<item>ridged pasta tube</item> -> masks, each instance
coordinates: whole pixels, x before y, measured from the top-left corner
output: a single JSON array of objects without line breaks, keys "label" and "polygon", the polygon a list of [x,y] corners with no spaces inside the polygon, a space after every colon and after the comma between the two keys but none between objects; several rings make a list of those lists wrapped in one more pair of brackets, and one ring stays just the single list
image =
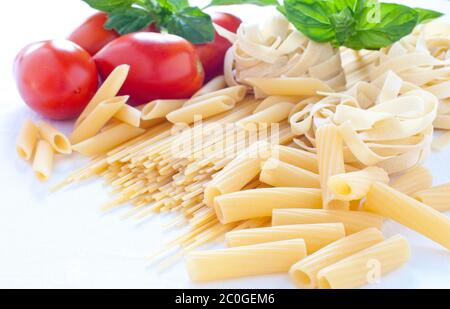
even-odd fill
[{"label": "ridged pasta tube", "polygon": [[285,272],[297,261],[303,259],[306,255],[306,248],[304,240],[300,239],[289,240],[224,249],[192,252],[187,255],[187,268],[190,278],[194,281],[207,281],[258,275]]},{"label": "ridged pasta tube", "polygon": [[369,228],[336,241],[326,246],[293,265],[289,270],[289,274],[291,278],[298,287],[305,288],[316,288],[319,284],[317,279],[317,275],[320,270],[341,260],[353,254],[378,243],[384,240],[382,233],[378,230],[374,228]]},{"label": "ridged pasta tube", "polygon": [[410,257],[410,248],[408,242],[404,237],[398,235],[392,237],[352,255],[342,260],[319,271],[317,276],[320,288],[344,289],[360,287],[366,284],[376,282],[380,280],[379,276],[384,275],[400,267],[408,261]]},{"label": "ridged pasta tube", "polygon": [[260,176],[260,181],[269,185],[276,187],[293,187],[316,188],[320,188],[320,182],[319,175],[304,169],[279,161],[275,159],[271,158],[263,164]]},{"label": "ridged pasta tube", "polygon": [[439,211],[450,211],[450,184],[444,184],[417,192],[413,194],[413,197],[423,203]]},{"label": "ridged pasta tube", "polygon": [[432,175],[430,171],[426,168],[422,166],[418,166],[404,173],[391,181],[390,186],[397,190],[402,192],[408,195],[411,195],[416,192],[430,188],[432,185]]},{"label": "ridged pasta tube", "polygon": [[226,236],[227,246],[232,247],[250,245],[261,243],[300,238],[304,240],[306,244],[308,255],[339,239],[345,237],[345,230],[342,223],[325,223],[323,224],[307,224],[291,225],[267,227],[250,229],[246,229],[228,232]]},{"label": "ridged pasta tube", "polygon": [[22,126],[17,139],[16,144],[16,150],[19,156],[27,161],[31,159],[37,143],[39,135],[39,131],[35,124],[28,118]]}]

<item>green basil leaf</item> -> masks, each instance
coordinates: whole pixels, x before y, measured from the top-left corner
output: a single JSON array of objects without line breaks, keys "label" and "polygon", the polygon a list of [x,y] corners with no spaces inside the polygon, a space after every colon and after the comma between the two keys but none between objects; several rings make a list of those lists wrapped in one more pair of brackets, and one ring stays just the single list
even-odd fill
[{"label": "green basil leaf", "polygon": [[212,22],[211,17],[196,7],[188,7],[167,17],[163,26],[168,32],[182,37],[195,44],[210,42],[214,40],[215,32]]},{"label": "green basil leaf", "polygon": [[227,5],[246,4],[252,4],[260,6],[279,5],[278,0],[212,0],[210,4],[207,6],[223,6]]},{"label": "green basil leaf", "polygon": [[133,4],[134,0],[82,0],[85,2],[91,7],[100,11],[107,12],[111,12],[115,10],[116,9],[123,7],[129,7]]},{"label": "green basil leaf", "polygon": [[431,10],[424,9],[420,8],[415,8],[419,15],[417,24],[424,23],[428,22],[432,20],[440,17],[444,15],[443,13]]},{"label": "green basil leaf", "polygon": [[347,40],[350,37],[354,34],[355,28],[355,20],[352,11],[350,7],[344,7],[341,11],[330,16],[330,20],[335,30],[335,39],[334,43],[339,46],[343,45]]},{"label": "green basil leaf", "polygon": [[138,8],[131,7],[127,8],[120,8],[112,11],[109,15],[108,21],[104,24],[106,29],[114,29],[122,35],[138,31],[144,28],[149,26],[152,22],[152,18],[147,11]]},{"label": "green basil leaf", "polygon": [[366,2],[366,0],[334,0],[334,3],[337,11],[341,11],[345,9],[345,8],[349,8],[353,13],[358,13],[362,11],[365,6]]},{"label": "green basil leaf", "polygon": [[417,23],[419,13],[415,10],[406,6],[390,3],[380,3],[379,21],[373,19],[374,8],[365,8],[361,14],[357,17],[355,31],[353,35],[346,41],[344,45],[350,48],[357,49],[379,49],[395,42],[399,40],[403,37],[411,33]]},{"label": "green basil leaf", "polygon": [[336,13],[335,7],[333,1],[315,0],[284,0],[284,9],[280,10],[297,29],[311,39],[318,42],[327,42],[332,40],[335,36],[335,30],[329,18],[332,15]]},{"label": "green basil leaf", "polygon": [[171,11],[172,12],[176,12],[186,8],[189,7],[189,3],[188,0],[157,0],[160,5],[165,8]]}]

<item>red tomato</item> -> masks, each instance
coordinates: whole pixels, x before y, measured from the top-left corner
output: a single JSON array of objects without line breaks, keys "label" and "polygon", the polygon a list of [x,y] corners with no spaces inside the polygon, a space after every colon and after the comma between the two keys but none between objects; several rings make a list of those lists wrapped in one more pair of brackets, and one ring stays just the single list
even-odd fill
[{"label": "red tomato", "polygon": [[79,45],[92,55],[94,55],[101,49],[110,42],[114,40],[120,36],[116,31],[112,30],[108,30],[103,27],[109,16],[105,13],[100,12],[100,13],[95,14],[89,18],[75,30],[68,38],[71,41]]},{"label": "red tomato", "polygon": [[126,64],[130,65],[129,75],[121,90],[121,94],[130,96],[130,104],[134,106],[146,103],[155,99],[177,99],[190,97],[202,86],[204,79],[204,73],[198,57],[192,44],[180,37],[166,34],[147,32],[139,32],[120,37],[103,48],[94,58],[103,81],[117,65]]},{"label": "red tomato", "polygon": [[75,118],[80,114],[97,90],[98,84],[98,74],[94,61],[88,53],[76,44],[65,40],[47,41],[31,44],[23,49],[16,58],[14,70],[17,86],[22,97],[29,107],[46,117],[57,120],[63,120]]},{"label": "red tomato", "polygon": [[[220,36],[216,32],[214,41],[209,43],[196,45],[196,49],[205,70],[205,80],[208,81],[216,76],[223,74],[224,57],[227,50],[231,47],[231,43],[226,39]],[[211,17],[213,22],[230,31],[236,33],[237,30],[242,21],[235,16],[227,13],[216,12],[211,14]]]}]

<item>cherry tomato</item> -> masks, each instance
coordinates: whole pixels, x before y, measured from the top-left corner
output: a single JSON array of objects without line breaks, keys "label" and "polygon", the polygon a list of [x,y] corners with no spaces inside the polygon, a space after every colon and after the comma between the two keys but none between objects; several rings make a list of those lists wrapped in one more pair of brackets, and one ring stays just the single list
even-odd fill
[{"label": "cherry tomato", "polygon": [[68,38],[71,41],[79,45],[92,55],[94,55],[101,49],[110,42],[114,40],[120,36],[116,31],[112,30],[108,30],[103,27],[108,18],[108,14],[100,12],[90,17],[76,29],[72,33]]},{"label": "cherry tomato", "polygon": [[126,64],[130,65],[130,72],[121,90],[121,94],[130,96],[130,104],[134,106],[146,103],[155,99],[177,99],[190,97],[202,86],[204,79],[204,72],[195,50],[191,43],[180,37],[174,35],[148,32],[139,32],[120,37],[103,48],[94,58],[103,81],[117,65]]},{"label": "cherry tomato", "polygon": [[15,77],[19,92],[28,106],[43,116],[57,120],[63,120],[75,118],[80,114],[97,90],[98,84],[98,75],[95,63],[89,54],[75,43],[64,40],[57,40],[34,43],[24,48],[16,58],[14,68]]},{"label": "cherry tomato", "polygon": [[[223,74],[224,57],[227,50],[231,47],[231,43],[226,39],[220,36],[216,32],[214,41],[209,43],[196,45],[196,49],[205,70],[205,80],[208,81],[216,76]],[[226,13],[216,12],[218,13],[212,13],[211,16],[213,22],[230,31],[236,33],[237,30],[242,21],[240,19],[233,15]]]}]

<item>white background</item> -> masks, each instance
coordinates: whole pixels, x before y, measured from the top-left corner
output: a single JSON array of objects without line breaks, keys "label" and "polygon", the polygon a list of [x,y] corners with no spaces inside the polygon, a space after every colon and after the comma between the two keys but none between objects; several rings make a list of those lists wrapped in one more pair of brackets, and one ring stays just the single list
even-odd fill
[{"label": "white background", "polygon": [[[15,54],[25,45],[34,41],[64,37],[92,12],[85,4],[78,0],[24,0],[19,1],[5,1],[0,10],[0,27],[2,34],[0,53],[0,160],[0,190],[2,198],[0,204],[0,288],[243,288],[293,288],[287,275],[275,275],[201,284],[193,284],[189,281],[182,261],[163,273],[158,273],[153,265],[146,264],[145,257],[155,251],[173,237],[180,234],[181,230],[164,231],[163,227],[174,216],[166,215],[152,218],[144,222],[122,221],[119,216],[128,209],[123,209],[104,215],[99,211],[100,206],[108,200],[108,188],[103,186],[100,181],[94,180],[55,194],[48,194],[48,184],[42,184],[36,181],[28,164],[17,158],[14,148],[15,136],[26,117],[39,118],[30,112],[17,94],[11,71]],[[412,258],[405,267],[385,277],[370,288],[450,288],[450,252],[419,235],[392,222],[387,222],[384,230],[386,237],[400,232],[410,240],[412,247]],[[440,153],[433,153],[426,164],[433,171],[435,185],[450,181],[450,149]],[[57,160],[53,183],[81,164],[83,160],[75,157],[70,160]],[[439,10],[450,14],[450,3],[444,0],[397,1]],[[244,18],[261,18],[268,10],[251,7],[243,8],[227,8]],[[70,129],[71,123],[57,123],[64,130]]]}]

